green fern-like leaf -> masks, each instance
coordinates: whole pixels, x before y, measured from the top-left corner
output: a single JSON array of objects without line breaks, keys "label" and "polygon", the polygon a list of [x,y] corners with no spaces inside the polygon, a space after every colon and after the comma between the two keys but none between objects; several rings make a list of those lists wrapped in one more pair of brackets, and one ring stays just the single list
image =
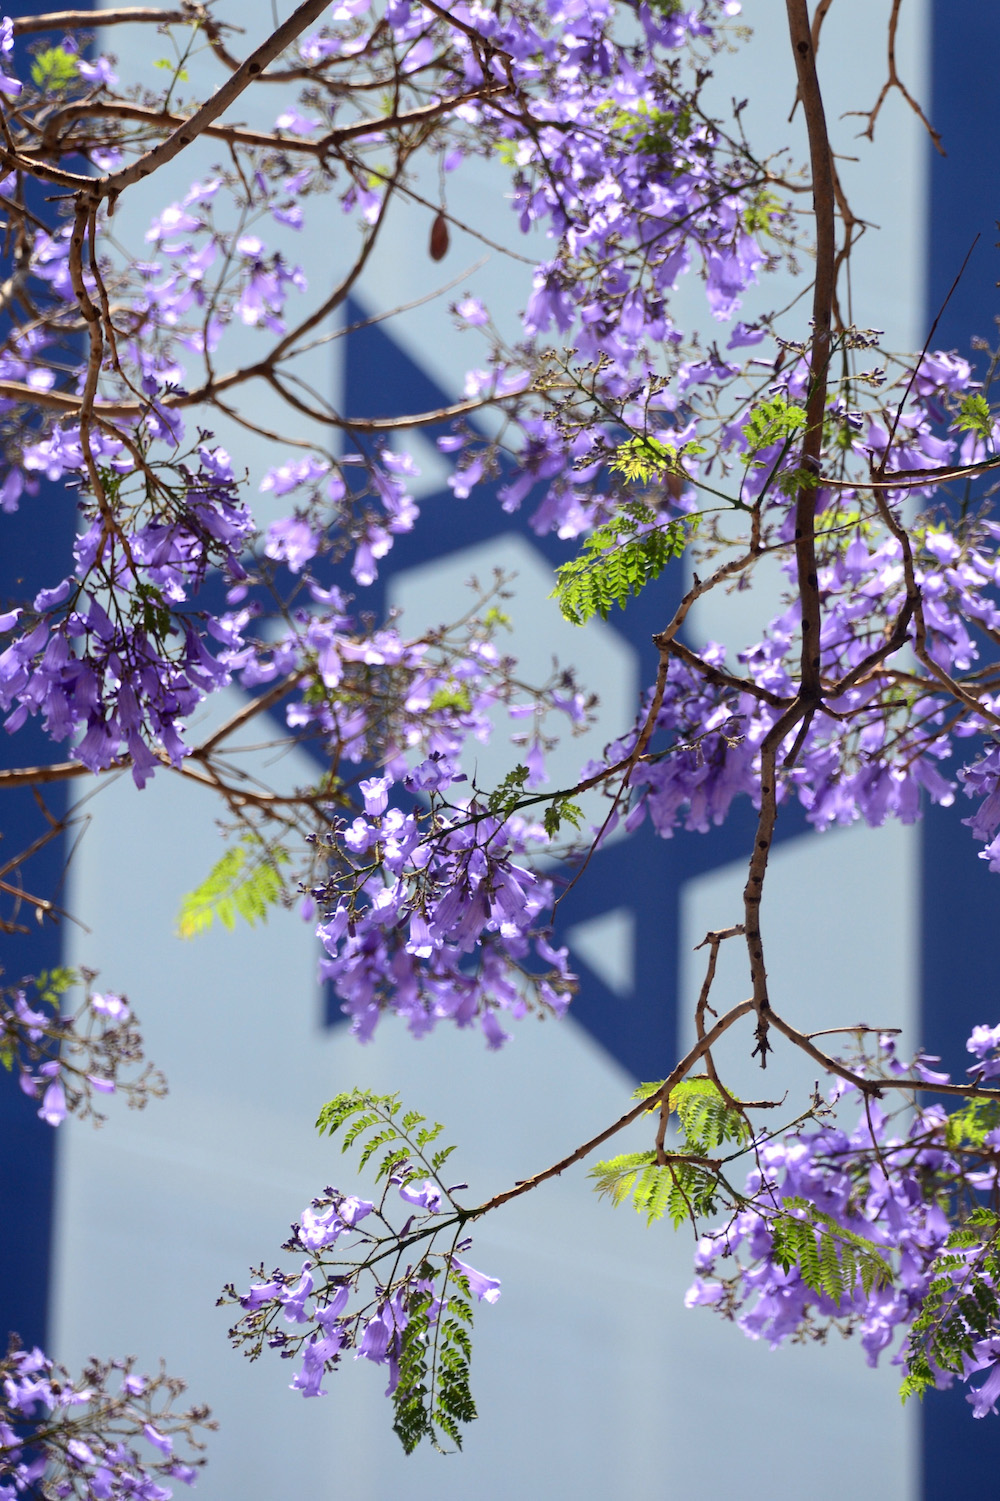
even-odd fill
[{"label": "green fern-like leaf", "polygon": [[82,981],[78,971],[65,967],[58,967],[48,971],[41,971],[34,980],[39,1000],[57,1008],[63,995]]},{"label": "green fern-like leaf", "polygon": [[[611,101],[607,101],[596,110],[608,128],[625,139],[632,150],[647,155],[666,155],[676,149],[676,141],[685,139],[691,130],[693,113],[689,104],[683,103],[670,113],[640,101],[631,109],[616,107]],[[653,0],[652,8],[670,16],[681,9],[681,0]]]},{"label": "green fern-like leaf", "polygon": [[369,1091],[355,1090],[337,1096],[323,1107],[316,1122],[320,1135],[341,1135],[341,1150],[345,1153],[356,1146],[359,1150],[359,1168],[365,1168],[374,1162],[376,1183],[396,1174],[404,1184],[420,1177],[437,1177],[441,1168],[454,1150],[454,1146],[441,1147],[429,1157],[425,1150],[436,1142],[443,1128],[441,1123],[428,1124],[425,1116],[416,1111],[401,1112],[403,1107],[397,1094],[381,1096]]},{"label": "green fern-like leaf", "polygon": [[981,1204],[972,1210],[966,1222],[949,1233],[944,1252],[936,1259],[932,1281],[925,1294],[919,1314],[912,1324],[905,1355],[908,1373],[900,1391],[903,1402],[911,1395],[920,1396],[933,1383],[933,1368],[963,1374],[976,1342],[996,1330],[1000,1322],[1000,1300],[996,1291],[1000,1275],[1000,1214]]},{"label": "green fern-like leaf", "polygon": [[472,1307],[466,1278],[449,1267],[443,1275],[453,1291],[432,1322],[435,1292],[426,1288],[442,1274],[425,1261],[417,1273],[425,1288],[411,1297],[407,1305],[408,1321],[401,1337],[398,1360],[399,1380],[393,1395],[394,1429],[408,1454],[426,1437],[440,1450],[442,1437],[461,1450],[462,1427],[475,1420],[477,1413],[470,1386]]},{"label": "green fern-like leaf", "polygon": [[555,838],[558,834],[564,820],[569,823],[579,831],[584,815],[579,805],[566,798],[561,798],[555,800],[545,811],[543,818],[543,826],[550,838]]},{"label": "green fern-like leaf", "polygon": [[39,89],[56,92],[64,88],[78,76],[77,58],[61,46],[41,49],[36,54],[30,68],[31,79]]},{"label": "green fern-like leaf", "polygon": [[520,764],[507,773],[500,785],[489,794],[487,804],[490,812],[504,818],[508,817],[514,810],[523,794],[530,770],[525,766]]},{"label": "green fern-like leaf", "polygon": [[677,1185],[676,1174],[667,1167],[649,1166],[638,1178],[633,1191],[633,1204],[637,1213],[645,1214],[648,1226],[661,1218],[671,1206],[673,1192]]},{"label": "green fern-like leaf", "polygon": [[611,520],[594,530],[586,540],[581,555],[558,568],[555,587],[550,597],[555,598],[565,619],[578,626],[584,625],[596,615],[607,621],[613,605],[624,608],[629,598],[639,594],[648,583],[658,578],[671,559],[682,554],[692,534],[691,524],[682,520],[658,521],[654,512],[639,501],[628,501]]},{"label": "green fern-like leaf", "polygon": [[985,440],[991,437],[993,421],[988,402],[981,392],[970,392],[964,396],[954,426],[960,431],[968,431]]},{"label": "green fern-like leaf", "polygon": [[454,709],[462,713],[471,712],[472,702],[467,687],[460,683],[454,683],[445,687],[439,688],[432,697],[428,705],[428,712],[436,712],[448,709]]},{"label": "green fern-like leaf", "polygon": [[934,1376],[926,1356],[919,1352],[911,1358],[909,1371],[901,1384],[900,1392],[901,1401],[905,1404],[909,1397],[914,1396],[922,1399],[926,1391],[933,1388],[935,1384]]},{"label": "green fern-like leaf", "polygon": [[716,1205],[717,1181],[714,1173],[702,1164],[684,1162],[680,1156],[673,1154],[668,1162],[662,1165],[656,1164],[655,1153],[651,1150],[625,1154],[596,1164],[589,1174],[595,1181],[595,1189],[600,1196],[608,1196],[616,1207],[631,1197],[636,1212],[644,1215],[650,1225],[667,1214],[676,1225],[688,1219],[694,1220],[714,1212]]},{"label": "green fern-like leaf", "polygon": [[713,1081],[706,1077],[697,1076],[681,1081],[670,1094],[670,1107],[677,1115],[684,1133],[685,1148],[706,1156],[726,1141],[741,1143],[749,1140],[749,1128],[744,1116],[728,1104]]},{"label": "green fern-like leaf", "polygon": [[655,1163],[655,1152],[649,1150],[623,1154],[596,1164],[587,1175],[595,1180],[595,1189],[600,1197],[608,1196],[616,1207],[628,1198],[641,1172]]},{"label": "green fern-like leaf", "polygon": [[466,1277],[450,1268],[448,1278],[451,1286],[455,1288],[439,1318],[439,1327],[435,1335],[430,1376],[429,1407],[431,1422],[460,1450],[462,1446],[462,1427],[475,1420],[478,1415],[470,1384],[472,1310],[471,1297]]},{"label": "green fern-like leaf", "polygon": [[[636,1211],[645,1214],[649,1225],[668,1214],[675,1226],[686,1220],[696,1221],[715,1212],[719,1193],[719,1179],[711,1164],[685,1160],[685,1154],[704,1158],[725,1141],[745,1142],[750,1134],[743,1115],[728,1104],[712,1080],[699,1076],[680,1082],[670,1094],[669,1107],[678,1117],[682,1135],[681,1152],[671,1153],[668,1162],[659,1165],[652,1150],[623,1154],[596,1164],[590,1173],[599,1195],[609,1197],[616,1207],[631,1196]],[[650,1109],[656,1109],[663,1081],[640,1084],[632,1098],[651,1100]]]},{"label": "green fern-like leaf", "polygon": [[1000,1102],[973,1098],[949,1116],[946,1128],[946,1139],[949,1150],[965,1149],[982,1150],[985,1146],[986,1135],[1000,1124]]},{"label": "green fern-like leaf", "polygon": [[762,235],[771,233],[772,220],[775,215],[784,212],[784,206],[778,197],[765,188],[760,188],[751,196],[743,215],[744,225],[750,235]]},{"label": "green fern-like leaf", "polygon": [[765,399],[752,409],[742,429],[748,448],[748,456],[751,461],[763,450],[780,443],[787,446],[805,425],[806,417],[804,407],[788,402],[784,395],[779,392]]},{"label": "green fern-like leaf", "polygon": [[610,464],[611,470],[622,474],[627,482],[648,484],[673,474],[688,478],[680,463],[682,457],[696,455],[704,451],[703,446],[691,441],[680,449],[651,435],[636,435],[619,445]]},{"label": "green fern-like leaf", "polygon": [[866,1292],[891,1282],[893,1277],[892,1269],[878,1246],[867,1238],[849,1230],[805,1199],[791,1196],[784,1201],[783,1213],[774,1217],[770,1225],[775,1259],[786,1271],[796,1265],[805,1284],[818,1294],[825,1294],[838,1304],[854,1287],[859,1277]]},{"label": "green fern-like leaf", "polygon": [[[393,1427],[407,1454],[412,1453],[424,1437],[434,1438],[428,1400],[430,1319],[428,1314],[434,1300],[431,1292],[423,1291],[411,1298],[407,1306],[408,1320],[401,1337],[398,1357],[399,1377],[393,1396],[394,1421]],[[428,1265],[420,1269],[423,1275],[428,1278],[434,1274]]]},{"label": "green fern-like leaf", "polygon": [[254,834],[247,834],[237,845],[225,852],[202,884],[183,898],[177,930],[180,937],[190,938],[211,928],[216,918],[229,930],[234,929],[238,916],[252,925],[266,919],[269,911],[284,895],[286,887],[280,868],[290,862],[290,854],[280,846],[266,843]]}]

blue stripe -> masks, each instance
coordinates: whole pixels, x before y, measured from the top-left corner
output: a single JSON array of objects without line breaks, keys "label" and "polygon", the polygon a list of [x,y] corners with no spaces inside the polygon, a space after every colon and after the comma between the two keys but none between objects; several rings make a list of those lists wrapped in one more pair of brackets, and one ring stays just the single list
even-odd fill
[{"label": "blue stripe", "polygon": [[[47,1344],[56,1141],[56,1132],[37,1118],[37,1103],[24,1096],[14,1076],[0,1070],[0,1205],[3,1211],[0,1238],[0,1344],[15,1330],[24,1345]],[[40,587],[57,583],[71,561],[77,519],[76,496],[63,486],[42,481],[36,497],[23,496],[17,514],[0,515],[0,602],[28,603]],[[30,907],[22,906],[16,920],[28,929],[27,934],[3,935],[3,984],[15,984],[23,976],[58,966],[62,961],[62,933],[52,921],[39,926]],[[2,791],[0,864],[6,863],[46,831],[46,820],[30,790]],[[26,891],[58,901],[68,847],[64,836],[56,837],[18,870]],[[34,718],[13,737],[0,731],[0,767],[43,764],[60,758],[60,754]],[[41,790],[47,811],[58,822],[69,808],[66,785],[57,783]],[[52,220],[48,191],[27,185],[27,204],[38,217]],[[51,8],[42,0],[25,0],[17,14],[43,14]],[[27,68],[27,40],[15,48],[20,73]],[[0,908],[5,918],[11,917],[11,900],[5,896]]]},{"label": "blue stripe", "polygon": [[[926,327],[941,313],[934,345],[975,359],[970,337],[978,334],[996,343],[1000,260],[995,244],[1000,213],[1000,160],[994,146],[1000,121],[1000,8],[974,0],[933,0],[931,30],[931,119],[943,136],[946,158],[931,151]],[[970,1063],[963,1044],[973,1023],[998,1020],[997,935],[1000,930],[1000,878],[988,873],[969,830],[960,823],[967,809],[961,806],[950,810],[930,809],[923,826],[922,893],[922,1006],[924,1042],[959,1076]],[[1000,1418],[973,1421],[963,1388],[927,1397],[922,1410],[923,1495],[930,1501],[950,1496],[995,1494],[1000,1473]],[[943,302],[978,234],[966,271],[942,313]]]}]

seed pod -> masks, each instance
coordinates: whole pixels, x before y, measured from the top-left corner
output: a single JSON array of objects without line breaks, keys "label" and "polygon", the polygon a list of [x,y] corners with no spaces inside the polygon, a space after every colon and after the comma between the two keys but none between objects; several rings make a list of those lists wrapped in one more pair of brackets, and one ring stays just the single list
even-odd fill
[{"label": "seed pod", "polygon": [[432,223],[429,245],[429,254],[431,259],[436,262],[442,260],[447,253],[450,241],[448,225],[444,215],[439,212]]}]

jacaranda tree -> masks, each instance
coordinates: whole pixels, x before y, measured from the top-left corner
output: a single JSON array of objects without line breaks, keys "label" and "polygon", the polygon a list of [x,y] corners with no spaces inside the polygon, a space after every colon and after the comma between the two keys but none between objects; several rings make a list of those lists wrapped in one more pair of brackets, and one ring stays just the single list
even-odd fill
[{"label": "jacaranda tree", "polygon": [[[390,1420],[403,1445],[457,1445],[475,1409],[469,1383],[472,1307],[499,1294],[470,1249],[478,1222],[644,1121],[647,1148],[592,1164],[597,1191],[700,1232],[690,1303],[707,1305],[772,1343],[833,1327],[855,1333],[870,1363],[890,1351],[902,1363],[904,1395],[965,1381],[974,1417],[993,1411],[1000,1392],[1000,1028],[989,1015],[971,1032],[968,1076],[953,1081],[850,1012],[805,1036],[768,992],[767,866],[778,819],[796,802],[813,828],[916,820],[929,799],[970,825],[968,856],[1000,872],[1000,557],[990,481],[998,456],[989,352],[982,371],[934,343],[900,357],[848,320],[845,280],[858,231],[829,144],[815,60],[828,3],[787,0],[788,40],[808,135],[808,163],[756,155],[737,102],[725,119],[705,101],[714,52],[736,40],[737,0],[467,0],[306,0],[247,52],[210,5],[187,0],[176,10],[126,9],[74,12],[2,20],[0,509],[32,509],[41,486],[77,519],[75,544],[25,596],[1,599],[0,701],[11,762],[0,786],[35,790],[39,833],[28,849],[5,849],[0,1057],[51,1126],[119,1091],[138,1103],[163,1091],[112,973],[21,974],[17,935],[58,915],[58,893],[33,890],[21,867],[63,824],[45,801],[52,784],[128,769],[139,797],[153,776],[185,778],[215,792],[224,839],[215,868],[184,905],[187,932],[296,904],[319,933],[322,971],[362,1041],[393,1011],[419,1036],[442,1024],[478,1028],[494,1047],[527,1011],[565,1012],[578,982],[551,933],[553,902],[588,876],[588,853],[616,827],[706,830],[746,798],[758,817],[741,910],[707,940],[693,1047],[573,1153],[482,1203],[451,1181],[442,1130],[408,1101],[359,1091],[334,1098],[319,1118],[374,1186],[318,1189],[283,1249],[221,1295],[234,1309],[233,1344],[286,1357],[298,1393],[321,1396],[349,1353],[387,1367]],[[365,602],[394,538],[421,525],[405,433],[427,429],[451,464],[455,503],[496,480],[503,507],[567,542],[550,609],[582,628],[647,590],[665,600],[648,682],[630,723],[602,723],[607,749],[567,788],[545,785],[552,713],[571,731],[603,712],[569,669],[532,686],[502,650],[503,599],[487,590],[452,628],[413,639]],[[452,228],[444,182],[486,160],[504,164],[516,226],[545,248],[515,343],[468,294],[451,311],[481,344],[461,402],[406,417],[346,417],[296,376],[296,360],[333,331],[400,201],[424,207],[430,258],[443,258]],[[72,1375],[15,1343],[1,1363],[0,1496],[161,1497],[197,1473],[208,1410],[179,1408],[180,1382],[113,1362]],[[828,1085],[797,1101],[738,1099],[717,1071],[712,1048],[733,1028],[764,1070],[778,1033],[809,1057]],[[751,586],[762,560],[781,563],[785,598],[760,640],[706,645],[684,627],[709,591]],[[319,780],[288,793],[241,774],[227,750],[251,719],[274,714],[323,756]],[[217,169],[159,210],[140,243],[120,240],[121,202],[197,141],[217,145]],[[333,285],[312,287],[274,239],[308,227],[321,194],[338,203],[352,257]],[[740,321],[743,293],[794,253],[810,268],[811,302],[775,320]],[[259,529],[240,465],[212,436],[221,416],[274,448],[262,487],[286,514]],[[177,65],[119,80],[108,38],[133,24],[170,33]],[[488,733],[500,705],[520,739],[500,786],[482,786],[461,770],[464,744]],[[693,340],[674,320],[675,289],[700,282],[718,338]],[[722,944],[745,950],[746,998],[723,1010],[712,987]],[[229,683],[245,689],[244,708],[206,735],[189,728],[195,709]],[[226,80],[205,99],[186,96],[187,60],[209,50]],[[19,733],[34,723],[53,745],[46,765],[16,765]],[[230,363],[232,330],[252,330],[256,357]],[[492,438],[470,418],[490,407]]]}]

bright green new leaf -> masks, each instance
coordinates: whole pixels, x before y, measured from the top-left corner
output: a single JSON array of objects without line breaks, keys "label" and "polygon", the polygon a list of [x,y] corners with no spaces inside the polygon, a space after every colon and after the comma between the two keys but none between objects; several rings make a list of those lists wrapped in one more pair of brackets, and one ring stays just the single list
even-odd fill
[{"label": "bright green new leaf", "polygon": [[77,58],[59,46],[40,50],[33,59],[30,70],[32,80],[38,88],[50,91],[58,91],[64,88],[78,76]]},{"label": "bright green new leaf", "polygon": [[240,843],[225,852],[202,884],[183,898],[177,930],[180,937],[190,938],[211,928],[216,917],[229,931],[235,927],[237,917],[241,917],[252,926],[266,919],[269,909],[282,899],[286,888],[280,867],[290,861],[289,853],[279,846],[266,843],[256,835],[247,834]]},{"label": "bright green new leaf", "polygon": [[797,404],[789,403],[783,394],[779,392],[767,398],[751,410],[742,430],[748,445],[748,455],[752,459],[763,450],[778,444],[788,446],[805,424],[806,418],[805,410]]},{"label": "bright green new leaf", "polygon": [[631,596],[638,595],[646,584],[656,579],[671,560],[682,554],[693,532],[692,523],[682,520],[658,521],[656,514],[640,501],[628,501],[611,520],[594,530],[585,541],[582,553],[575,559],[557,568],[556,585],[550,597],[557,599],[564,618],[578,626],[585,625],[595,614],[606,621],[614,604],[623,608]]},{"label": "bright green new leaf", "polygon": [[968,431],[985,440],[991,437],[993,420],[988,402],[981,392],[972,392],[965,395],[962,401],[959,414],[953,425],[960,431]]}]

